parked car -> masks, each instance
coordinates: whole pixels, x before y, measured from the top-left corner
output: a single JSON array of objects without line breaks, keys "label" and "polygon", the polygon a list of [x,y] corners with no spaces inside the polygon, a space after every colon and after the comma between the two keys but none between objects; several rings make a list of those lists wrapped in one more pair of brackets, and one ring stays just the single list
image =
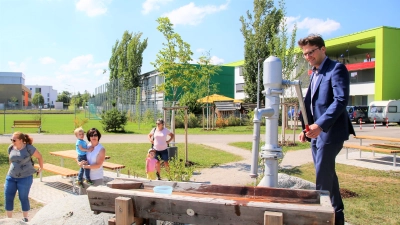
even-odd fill
[{"label": "parked car", "polygon": [[361,118],[363,122],[367,123],[371,122],[370,121],[368,117],[368,112],[369,106],[347,106],[346,108],[348,112],[349,117],[352,122],[356,122],[358,125],[360,121]]}]

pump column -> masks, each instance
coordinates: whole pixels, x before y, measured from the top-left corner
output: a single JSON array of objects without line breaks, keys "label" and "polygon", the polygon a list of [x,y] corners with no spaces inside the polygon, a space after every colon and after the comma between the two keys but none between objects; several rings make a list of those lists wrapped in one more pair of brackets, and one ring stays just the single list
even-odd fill
[{"label": "pump column", "polygon": [[279,95],[283,93],[282,84],[282,64],[280,59],[274,56],[270,56],[263,62],[263,80],[265,100],[265,108],[269,109],[273,109],[274,113],[273,115],[266,118],[265,145],[261,147],[261,156],[265,161],[265,174],[258,186],[273,187],[278,187],[278,159],[283,158],[282,150],[278,144],[278,128],[279,110],[280,100]]}]

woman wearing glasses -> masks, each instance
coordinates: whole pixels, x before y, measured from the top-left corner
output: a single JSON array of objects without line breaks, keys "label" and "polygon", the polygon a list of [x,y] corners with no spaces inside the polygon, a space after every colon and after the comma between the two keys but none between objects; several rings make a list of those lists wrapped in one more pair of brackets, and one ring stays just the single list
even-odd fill
[{"label": "woman wearing glasses", "polygon": [[90,169],[90,174],[91,182],[92,180],[94,186],[104,185],[103,162],[104,162],[106,153],[105,154],[105,149],[99,142],[99,141],[101,137],[101,133],[95,128],[91,128],[91,129],[87,131],[87,139],[90,143],[88,144],[88,148],[89,147],[93,146],[93,151],[89,152],[87,152],[87,161],[82,161],[78,163],[82,169]]},{"label": "woman wearing glasses", "polygon": [[[6,177],[4,188],[5,202],[5,209],[8,218],[12,218],[12,213],[14,206],[14,201],[17,190],[20,199],[23,216],[23,221],[28,222],[28,211],[30,210],[29,193],[33,180],[33,174],[41,172],[43,165],[43,159],[41,153],[32,145],[33,139],[26,134],[19,132],[14,132],[11,139],[12,144],[8,148],[9,159],[10,167]],[[36,171],[33,165],[32,156],[38,159],[39,169]]]},{"label": "woman wearing glasses", "polygon": [[[152,148],[156,150],[156,153],[155,158],[158,160],[156,166],[156,173],[158,180],[161,180],[160,173],[160,159],[164,161],[164,165],[167,170],[169,169],[168,158],[169,160],[168,153],[168,145],[174,138],[174,134],[164,127],[164,120],[159,118],[156,123],[157,127],[152,129],[148,135],[148,137],[153,146]],[[171,136],[170,137],[167,141],[167,136]]]}]

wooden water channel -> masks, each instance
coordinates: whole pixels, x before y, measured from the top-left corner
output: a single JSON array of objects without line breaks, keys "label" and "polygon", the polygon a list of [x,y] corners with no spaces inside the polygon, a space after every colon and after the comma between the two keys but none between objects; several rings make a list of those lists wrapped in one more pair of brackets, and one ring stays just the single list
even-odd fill
[{"label": "wooden water channel", "polygon": [[[106,186],[91,187],[87,189],[91,210],[98,213],[103,212],[116,213],[116,218],[109,221],[109,224],[131,224],[135,221],[136,225],[143,224],[148,224],[151,219],[199,225],[204,224],[242,224],[249,225],[256,224],[260,225],[273,224],[334,224],[334,211],[331,204],[328,192],[311,190],[301,190],[259,187],[214,185],[199,183],[162,181],[150,181],[145,179],[117,178]],[[173,191],[172,195],[153,193],[153,187],[161,185],[173,186]]]}]

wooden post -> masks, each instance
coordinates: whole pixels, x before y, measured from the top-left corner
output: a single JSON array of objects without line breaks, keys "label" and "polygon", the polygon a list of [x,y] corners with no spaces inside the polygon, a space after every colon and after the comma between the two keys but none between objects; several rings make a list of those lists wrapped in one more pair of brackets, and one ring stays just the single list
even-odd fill
[{"label": "wooden post", "polygon": [[186,161],[184,162],[188,162],[188,108],[185,108],[185,120],[184,118],[185,122],[184,126],[185,128],[185,159]]},{"label": "wooden post", "polygon": [[204,129],[205,125],[205,118],[204,113],[205,115],[204,110],[204,105],[202,108],[203,118],[202,116],[203,130],[205,130],[205,127]]},{"label": "wooden post", "polygon": [[275,212],[265,211],[264,214],[264,225],[283,225],[283,213],[281,212]]},{"label": "wooden post", "polygon": [[116,221],[115,216],[114,218],[110,218],[108,221],[108,225],[116,225]]},{"label": "wooden post", "polygon": [[131,225],[134,221],[133,201],[132,200],[131,198],[123,197],[117,197],[115,200],[115,209],[116,221],[116,225]]}]

